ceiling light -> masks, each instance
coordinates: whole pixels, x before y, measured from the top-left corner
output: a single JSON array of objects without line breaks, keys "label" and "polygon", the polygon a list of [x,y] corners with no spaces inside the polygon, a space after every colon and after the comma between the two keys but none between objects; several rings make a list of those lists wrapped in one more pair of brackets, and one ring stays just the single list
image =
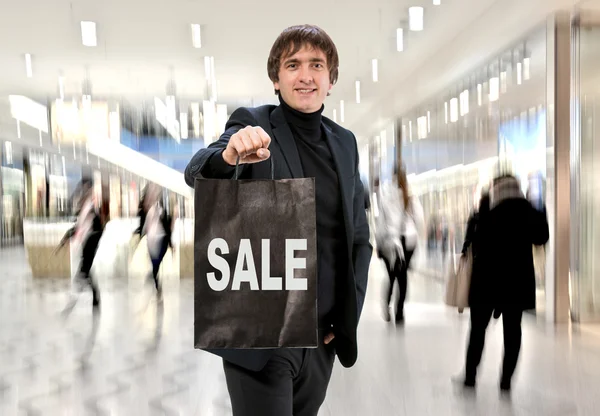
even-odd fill
[{"label": "ceiling light", "polygon": [[497,77],[491,77],[489,83],[490,87],[489,98],[490,102],[498,101],[499,97],[499,78]]},{"label": "ceiling light", "polygon": [[469,93],[468,89],[465,89],[460,95],[460,116],[464,116],[469,113]]},{"label": "ceiling light", "polygon": [[526,81],[530,79],[530,58],[524,58],[523,61],[523,77]]},{"label": "ceiling light", "polygon": [[433,0],[433,5],[439,6],[440,4],[441,6],[441,0]]},{"label": "ceiling light", "polygon": [[424,11],[423,7],[415,7],[409,7],[409,26],[411,31],[422,31],[424,27]]},{"label": "ceiling light", "polygon": [[181,135],[181,139],[188,139],[188,114],[184,112],[180,113],[180,123]]},{"label": "ceiling light", "polygon": [[402,52],[404,49],[404,43],[403,39],[404,39],[403,33],[403,29],[402,28],[398,28],[397,31],[397,50],[398,52]]},{"label": "ceiling light", "polygon": [[521,85],[522,83],[522,64],[523,63],[519,62],[517,64],[517,85]]},{"label": "ceiling light", "polygon": [[504,71],[500,73],[500,87],[501,93],[506,93],[507,89],[507,73],[508,72]]},{"label": "ceiling light", "polygon": [[191,24],[192,37],[192,41],[194,48],[201,48],[201,28],[199,24]]},{"label": "ceiling light", "polygon": [[344,101],[342,99],[340,102],[340,120],[342,124],[343,122],[344,124],[345,120]]},{"label": "ceiling light", "polygon": [[206,147],[215,140],[216,136],[216,123],[217,117],[215,103],[204,99],[203,104],[203,110],[204,132],[204,143]]},{"label": "ceiling light", "polygon": [[418,138],[419,140],[427,138],[427,119],[426,115],[421,117],[417,118],[417,128]]},{"label": "ceiling light", "polygon": [[6,141],[5,144],[5,156],[7,165],[12,165],[13,163],[13,158],[12,143],[8,141]]},{"label": "ceiling light", "polygon": [[192,122],[194,134],[194,137],[199,137],[200,135],[200,104],[197,102],[192,102],[190,106],[192,114]]},{"label": "ceiling light", "polygon": [[413,142],[412,141],[412,121],[409,120],[409,141]]},{"label": "ceiling light", "polygon": [[448,124],[448,102],[446,102],[444,103],[445,117],[445,123]]},{"label": "ceiling light", "polygon": [[32,70],[32,63],[31,54],[25,54],[25,58],[26,74],[28,78],[32,78],[33,75]]},{"label": "ceiling light", "polygon": [[372,62],[372,74],[373,82],[378,82],[378,61],[377,59],[373,59]]},{"label": "ceiling light", "polygon": [[82,42],[84,46],[93,47],[97,46],[96,23],[91,21],[81,21]]},{"label": "ceiling light", "polygon": [[458,117],[459,111],[458,107],[459,107],[458,99],[453,97],[450,101],[450,121],[453,123],[457,121],[458,121]]},{"label": "ceiling light", "polygon": [[360,104],[361,98],[360,81],[357,80],[355,84],[356,92],[356,103],[359,104]]},{"label": "ceiling light", "polygon": [[427,132],[430,133],[431,131],[431,116],[430,111],[427,111]]},{"label": "ceiling light", "polygon": [[478,84],[477,86],[478,102],[478,106],[481,106],[482,104],[483,87],[482,84]]}]

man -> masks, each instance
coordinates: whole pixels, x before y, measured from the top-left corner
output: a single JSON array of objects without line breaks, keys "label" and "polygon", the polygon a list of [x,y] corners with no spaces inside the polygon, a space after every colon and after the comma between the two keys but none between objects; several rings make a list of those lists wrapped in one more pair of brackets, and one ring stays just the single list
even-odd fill
[{"label": "man", "polygon": [[357,359],[356,329],[364,301],[372,248],[369,242],[369,230],[366,218],[363,189],[358,168],[358,151],[354,134],[322,116],[324,100],[337,80],[339,62],[336,47],[329,36],[317,26],[304,25],[291,27],[283,31],[272,47],[268,61],[268,72],[281,105],[238,109],[232,114],[220,139],[194,156],[185,170],[186,182],[192,187],[196,177],[229,179],[233,177],[236,160],[240,159],[240,179],[267,179],[271,177],[269,158],[273,158],[276,179],[314,177],[316,189],[318,267],[318,305],[319,327],[322,341],[317,349],[240,350],[211,351],[224,358],[224,368],[234,415],[289,416],[316,415],[324,400],[336,353],[343,366],[351,367]]}]

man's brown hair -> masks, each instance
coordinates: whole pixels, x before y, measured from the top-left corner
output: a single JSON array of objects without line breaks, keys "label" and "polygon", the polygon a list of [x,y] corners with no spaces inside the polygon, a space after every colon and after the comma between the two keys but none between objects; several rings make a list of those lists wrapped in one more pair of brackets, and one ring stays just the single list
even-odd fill
[{"label": "man's brown hair", "polygon": [[297,53],[304,46],[308,46],[321,51],[325,54],[330,75],[330,80],[331,84],[336,84],[338,76],[339,59],[337,49],[334,43],[327,33],[318,26],[310,25],[300,25],[290,27],[284,30],[276,40],[271,49],[267,63],[268,75],[272,82],[279,82],[279,76],[278,75],[282,60]]}]

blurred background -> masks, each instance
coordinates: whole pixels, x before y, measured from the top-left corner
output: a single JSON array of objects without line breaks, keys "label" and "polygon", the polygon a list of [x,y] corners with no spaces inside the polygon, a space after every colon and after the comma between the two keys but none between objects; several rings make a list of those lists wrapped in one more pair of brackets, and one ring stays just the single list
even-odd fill
[{"label": "blurred background", "polygon": [[[595,222],[600,203],[595,141],[599,138],[600,1],[534,0],[374,0],[309,0],[287,6],[274,1],[211,3],[188,0],[161,2],[0,0],[0,266],[0,414],[174,414],[225,415],[231,412],[218,359],[192,349],[194,193],[185,183],[182,174],[193,153],[218,139],[230,114],[238,107],[278,103],[265,67],[272,42],[286,26],[309,22],[323,27],[338,45],[341,78],[326,101],[324,115],[354,132],[358,140],[361,176],[369,202],[368,218],[374,234],[379,213],[376,186],[393,180],[396,169],[404,168],[410,188],[423,207],[425,226],[412,262],[408,309],[413,312],[404,332],[389,332],[379,314],[380,292],[387,279],[380,260],[373,258],[367,306],[360,332],[361,362],[354,370],[336,371],[322,414],[421,414],[593,414],[599,403],[591,392],[597,384],[600,310],[600,221]],[[538,306],[528,319],[530,337],[523,378],[543,393],[518,395],[512,405],[496,407],[493,396],[474,401],[452,392],[448,377],[460,368],[468,318],[458,317],[443,306],[444,287],[463,245],[468,218],[476,208],[482,192],[500,169],[517,175],[526,193],[531,175],[539,175],[550,226],[550,243],[535,253]],[[69,244],[57,252],[56,247],[77,218],[81,181],[91,181],[96,206],[109,214],[92,270],[104,295],[102,316],[86,307],[87,293],[72,293],[81,255]],[[173,244],[159,270],[165,293],[164,304],[155,301],[147,279],[152,267],[144,239],[131,238],[140,225],[138,210],[147,185],[157,185],[165,212],[173,219]],[[432,349],[438,336],[448,348],[442,358]],[[494,339],[490,351],[501,350],[501,339]],[[535,374],[545,374],[542,384],[532,381]],[[433,391],[442,393],[425,407]],[[412,363],[413,355],[423,357],[422,364]],[[411,326],[424,329],[409,337]],[[378,387],[374,393],[367,386],[372,381]]]}]

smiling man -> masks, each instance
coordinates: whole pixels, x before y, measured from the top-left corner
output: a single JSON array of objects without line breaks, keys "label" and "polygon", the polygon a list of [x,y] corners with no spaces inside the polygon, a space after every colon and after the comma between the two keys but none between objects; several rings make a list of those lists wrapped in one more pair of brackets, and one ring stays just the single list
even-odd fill
[{"label": "smiling man", "polygon": [[225,374],[234,416],[252,415],[271,416],[316,416],[325,398],[336,354],[343,367],[351,367],[358,357],[356,331],[366,292],[368,272],[372,250],[365,210],[363,188],[358,171],[358,154],[356,140],[351,132],[322,116],[324,100],[337,80],[339,60],[335,44],[321,28],[309,25],[290,27],[282,32],[272,47],[266,67],[281,105],[238,109],[232,114],[220,139],[193,156],[185,171],[186,182],[193,188],[195,178],[212,178],[229,179],[233,177],[236,160],[240,157],[241,179],[270,179],[271,173],[268,158],[273,158],[276,179],[293,178],[315,178],[316,196],[318,284],[318,308],[320,344],[316,349],[229,350],[210,351],[223,357]]}]

